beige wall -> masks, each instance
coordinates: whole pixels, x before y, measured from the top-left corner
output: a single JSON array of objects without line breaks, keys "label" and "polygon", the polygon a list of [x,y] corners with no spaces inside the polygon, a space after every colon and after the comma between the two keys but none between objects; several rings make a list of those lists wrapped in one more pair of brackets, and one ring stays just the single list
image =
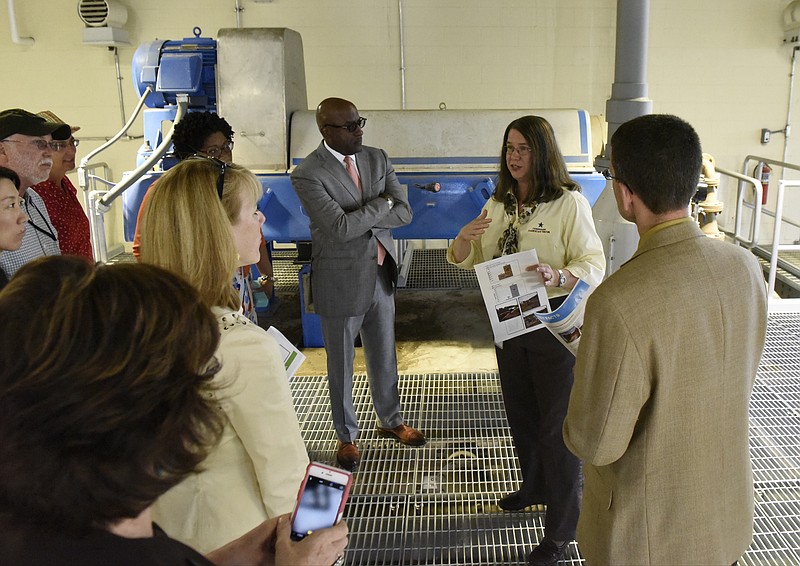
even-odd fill
[{"label": "beige wall", "polygon": [[[408,109],[436,109],[442,101],[450,108],[581,107],[594,114],[603,114],[613,79],[616,0],[404,0],[406,101]],[[780,129],[786,123],[791,52],[782,45],[782,10],[789,0],[653,0],[651,4],[648,80],[655,111],[678,114],[696,126],[706,151],[714,154],[720,167],[738,169],[745,154],[782,158],[784,137],[776,134],[768,146],[758,144],[760,128]],[[0,57],[3,73],[0,108],[21,107],[34,111],[47,108],[82,127],[79,157],[101,142],[88,139],[114,135],[121,125],[113,54],[105,48],[82,45],[83,25],[76,12],[77,0],[15,0],[19,33],[37,39],[33,47],[12,44],[5,2],[0,9]],[[267,3],[242,0],[241,24],[245,27],[290,27],[303,37],[309,106],[329,95],[351,98],[361,109],[396,109],[401,107],[398,0],[277,0]],[[133,46],[119,49],[126,112],[131,112],[137,100],[130,78],[130,62],[134,49],[143,41],[189,37],[194,26],[202,27],[203,35],[214,37],[220,27],[236,27],[235,0],[119,0],[130,9],[127,26]],[[139,140],[130,140],[105,154],[116,178],[133,167]],[[111,243],[121,241],[118,211],[110,215]],[[800,162],[800,145],[792,140],[788,160]],[[789,215],[800,220],[800,199],[791,201]],[[130,132],[141,135],[141,120]]]}]

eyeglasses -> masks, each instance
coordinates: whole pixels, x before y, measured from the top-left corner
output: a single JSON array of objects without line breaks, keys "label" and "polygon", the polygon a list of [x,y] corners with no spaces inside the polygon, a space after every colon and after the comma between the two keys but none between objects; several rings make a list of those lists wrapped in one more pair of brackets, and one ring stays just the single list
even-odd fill
[{"label": "eyeglasses", "polygon": [[223,196],[225,173],[228,165],[225,161],[209,156],[200,153],[196,153],[188,158],[189,159],[209,161],[219,167],[220,171],[217,179],[216,188],[219,200],[221,201]]},{"label": "eyeglasses", "polygon": [[324,124],[325,127],[339,128],[344,129],[351,133],[355,132],[358,128],[362,128],[365,126],[367,119],[359,116],[358,120],[341,125]]},{"label": "eyeglasses", "polygon": [[60,151],[70,146],[77,147],[81,141],[77,139],[71,138],[67,140],[54,140],[49,143],[50,148],[54,151]]},{"label": "eyeglasses", "polygon": [[623,182],[617,177],[611,175],[610,169],[602,169],[601,173],[607,181],[608,180],[615,180],[619,182]]},{"label": "eyeglasses", "polygon": [[[56,151],[64,148],[59,145],[66,142],[62,141],[48,141],[43,139],[23,140],[15,140],[5,139],[0,141],[0,143],[7,143],[5,142],[16,143],[31,144],[36,146],[39,151],[43,151],[49,148]],[[77,139],[75,144],[77,147]]]},{"label": "eyeglasses", "polygon": [[207,148],[199,150],[198,152],[212,158],[219,158],[222,153],[226,152],[232,152],[234,145],[234,140],[229,139],[221,146],[208,146]]},{"label": "eyeglasses", "polygon": [[505,147],[505,151],[507,155],[512,156],[515,152],[521,157],[525,157],[530,154],[532,148],[526,145],[514,146],[508,143]]}]

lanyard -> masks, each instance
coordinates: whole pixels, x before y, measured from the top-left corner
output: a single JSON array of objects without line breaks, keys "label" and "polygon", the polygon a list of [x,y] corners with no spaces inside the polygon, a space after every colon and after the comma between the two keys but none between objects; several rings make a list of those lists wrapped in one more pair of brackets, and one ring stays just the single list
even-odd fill
[{"label": "lanyard", "polygon": [[37,231],[45,235],[55,242],[57,238],[53,230],[49,225],[43,214],[30,196],[26,194],[25,196],[26,208],[30,205],[34,208],[44,223],[45,229],[38,226],[33,222],[33,218],[31,214],[28,215],[29,217],[28,223]]}]

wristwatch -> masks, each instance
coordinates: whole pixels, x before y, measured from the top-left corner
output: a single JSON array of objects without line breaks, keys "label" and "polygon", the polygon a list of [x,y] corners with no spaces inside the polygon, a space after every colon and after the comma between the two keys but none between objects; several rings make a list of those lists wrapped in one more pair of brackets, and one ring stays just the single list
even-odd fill
[{"label": "wristwatch", "polygon": [[562,287],[566,282],[566,277],[563,271],[564,270],[558,269],[559,278],[558,281],[558,287]]},{"label": "wristwatch", "polygon": [[268,282],[272,282],[276,281],[274,276],[266,275],[261,275],[258,279],[259,284],[263,286]]},{"label": "wristwatch", "polygon": [[393,207],[394,203],[394,201],[392,197],[388,195],[384,195],[383,198],[387,201],[390,211]]}]

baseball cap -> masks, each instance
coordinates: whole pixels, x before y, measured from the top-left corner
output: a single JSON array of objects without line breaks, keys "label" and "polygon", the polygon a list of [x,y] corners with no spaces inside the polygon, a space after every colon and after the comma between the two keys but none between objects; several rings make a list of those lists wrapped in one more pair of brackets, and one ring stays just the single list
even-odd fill
[{"label": "baseball cap", "polygon": [[52,134],[55,139],[68,139],[71,133],[69,126],[65,124],[52,122],[48,121],[44,118],[31,113],[22,109],[17,108],[15,109],[10,109],[0,112],[0,139],[5,139],[14,134],[20,134],[34,136],[42,136],[48,134]]},{"label": "baseball cap", "polygon": [[[67,124],[51,111],[47,110],[37,112],[37,116],[44,118],[46,121],[59,124]],[[70,129],[72,134],[73,134],[81,129],[79,126],[70,125]],[[54,132],[53,137],[55,139],[62,139],[55,134]]]}]

